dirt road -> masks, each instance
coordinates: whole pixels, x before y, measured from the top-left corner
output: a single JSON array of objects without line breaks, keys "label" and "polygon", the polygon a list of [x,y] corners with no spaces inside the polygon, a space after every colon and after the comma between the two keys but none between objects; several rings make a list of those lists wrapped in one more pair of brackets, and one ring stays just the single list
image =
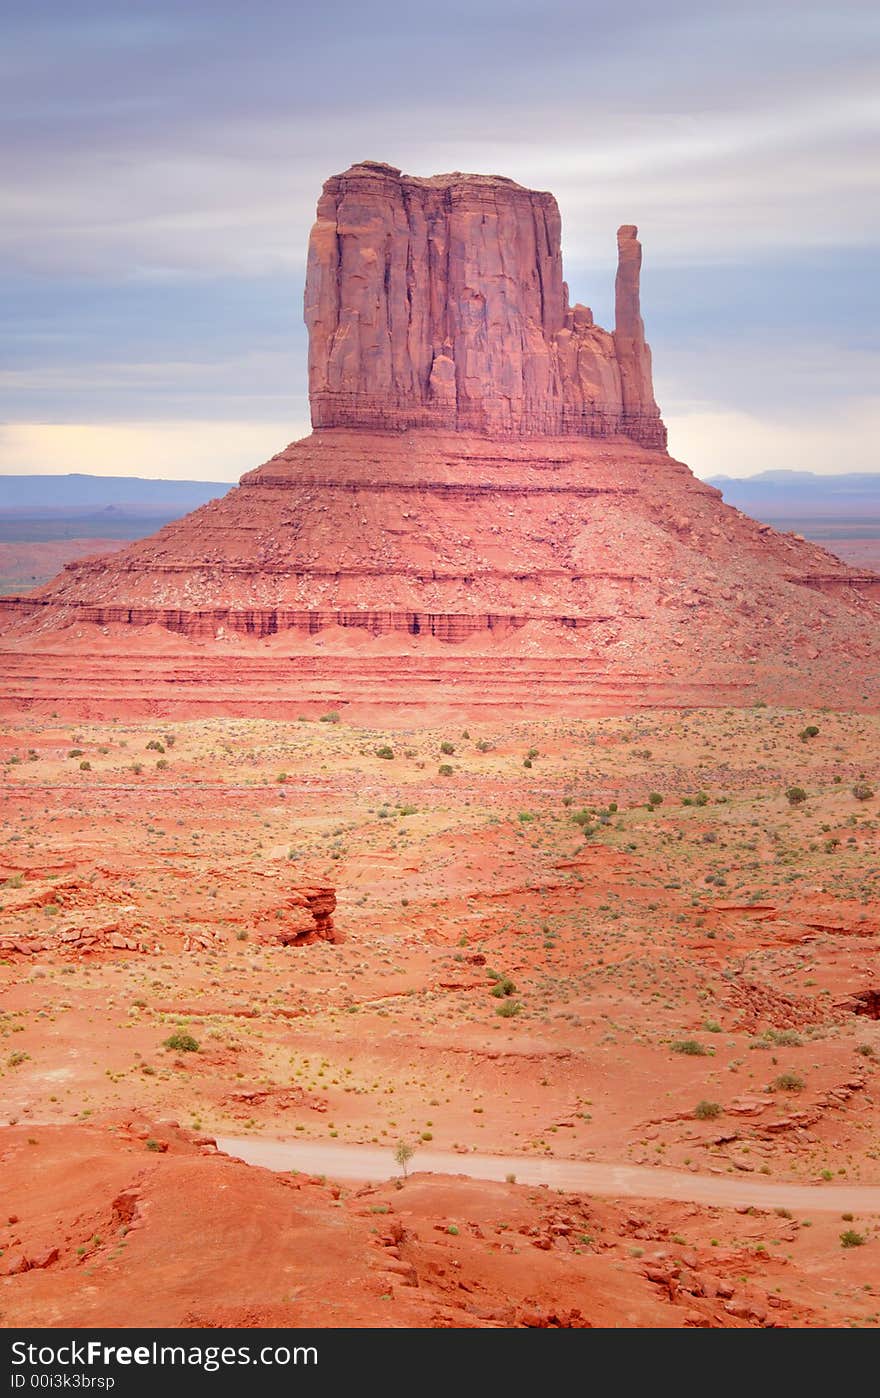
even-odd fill
[{"label": "dirt road", "polygon": [[[653,1167],[543,1158],[493,1156],[417,1149],[409,1167],[411,1171],[463,1175],[471,1178],[502,1181],[513,1174],[518,1182],[611,1197],[659,1198],[722,1206],[784,1207],[797,1210],[866,1213],[880,1213],[880,1187],[832,1183],[800,1184],[772,1182],[751,1176],[694,1174]],[[314,1143],[256,1138],[217,1137],[218,1149],[252,1164],[279,1171],[294,1170],[336,1178],[378,1182],[401,1174],[390,1147]]]}]

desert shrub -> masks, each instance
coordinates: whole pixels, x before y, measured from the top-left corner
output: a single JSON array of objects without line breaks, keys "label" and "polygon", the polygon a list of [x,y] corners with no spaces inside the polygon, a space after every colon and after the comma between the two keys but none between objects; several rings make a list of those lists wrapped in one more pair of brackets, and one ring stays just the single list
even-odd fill
[{"label": "desert shrub", "polygon": [[190,1034],[183,1031],[177,1031],[164,1041],[164,1047],[181,1052],[199,1052],[199,1042]]},{"label": "desert shrub", "polygon": [[855,1247],[864,1245],[866,1241],[865,1236],[852,1229],[848,1229],[840,1234],[840,1238],[841,1246],[845,1248]]},{"label": "desert shrub", "polygon": [[516,986],[512,979],[506,976],[497,976],[491,994],[495,997],[501,999],[511,996],[516,991]]},{"label": "desert shrub", "polygon": [[407,1167],[415,1152],[414,1148],[410,1143],[400,1140],[394,1148],[394,1160],[401,1168],[405,1178],[407,1174]]},{"label": "desert shrub", "polygon": [[871,800],[874,796],[874,791],[867,783],[858,783],[852,787],[852,794],[857,800],[862,801]]},{"label": "desert shrub", "polygon": [[778,1030],[770,1028],[766,1032],[765,1037],[775,1044],[782,1047],[798,1047],[802,1045],[803,1041],[800,1035],[794,1029],[782,1029]]},{"label": "desert shrub", "polygon": [[806,791],[801,786],[791,786],[786,790],[785,795],[790,805],[794,807],[806,801],[807,797]]},{"label": "desert shrub", "polygon": [[722,1109],[719,1103],[706,1100],[701,1100],[694,1109],[694,1116],[700,1120],[708,1120],[716,1118],[722,1113]]},{"label": "desert shrub", "polygon": [[804,1080],[798,1074],[791,1072],[786,1072],[777,1076],[771,1085],[773,1090],[795,1092],[800,1091],[804,1088],[805,1084]]},{"label": "desert shrub", "polygon": [[687,1040],[676,1040],[671,1042],[670,1047],[672,1051],[687,1056],[705,1056],[709,1053],[708,1049],[697,1041],[691,1039]]}]

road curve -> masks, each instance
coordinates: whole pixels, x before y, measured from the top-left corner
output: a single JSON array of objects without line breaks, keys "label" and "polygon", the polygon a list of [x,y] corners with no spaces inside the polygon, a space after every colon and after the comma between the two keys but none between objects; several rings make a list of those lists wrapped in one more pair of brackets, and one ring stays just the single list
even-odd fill
[{"label": "road curve", "polygon": [[[728,1207],[747,1206],[828,1212],[880,1213],[880,1187],[829,1183],[803,1184],[772,1182],[739,1174],[718,1176],[675,1171],[664,1168],[559,1159],[418,1150],[412,1159],[411,1170],[500,1181],[513,1174],[518,1182],[611,1197],[654,1198]],[[218,1136],[215,1141],[221,1151],[251,1164],[279,1171],[297,1170],[342,1179],[379,1182],[401,1174],[390,1147],[320,1143],[252,1137],[245,1138]]]}]

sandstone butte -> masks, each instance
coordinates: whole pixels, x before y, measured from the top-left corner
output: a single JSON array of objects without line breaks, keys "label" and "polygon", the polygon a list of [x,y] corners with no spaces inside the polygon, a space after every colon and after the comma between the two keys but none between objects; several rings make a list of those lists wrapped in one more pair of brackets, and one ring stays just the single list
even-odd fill
[{"label": "sandstone butte", "polygon": [[27,596],[0,599],[0,652],[4,707],[70,714],[240,714],[291,717],[338,708],[354,719],[462,712],[612,712],[644,705],[786,703],[873,707],[878,693],[880,576],[848,567],[822,547],[748,519],[667,453],[640,308],[641,248],[633,225],[619,229],[615,329],[601,329],[585,305],[571,305],[562,267],[560,214],[554,198],[500,177],[459,173],[419,179],[368,160],[326,181],[310,238],[305,296],[313,432],[249,473],[228,494],[117,553],[72,561],[55,580]]}]

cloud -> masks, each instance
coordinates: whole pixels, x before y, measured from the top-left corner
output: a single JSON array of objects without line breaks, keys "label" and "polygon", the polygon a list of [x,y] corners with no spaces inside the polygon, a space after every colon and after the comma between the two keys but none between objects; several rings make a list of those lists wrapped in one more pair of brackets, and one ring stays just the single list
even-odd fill
[{"label": "cloud", "polygon": [[[0,371],[0,410],[28,461],[35,446],[87,460],[89,431],[98,457],[121,431],[140,461],[160,446],[184,475],[186,452],[224,443],[220,417],[258,435],[289,419],[282,441],[305,419],[305,349],[300,302],[306,240],[322,180],[361,157],[384,159],[418,175],[453,168],[502,173],[557,194],[563,216],[564,255],[573,298],[589,302],[607,325],[613,285],[614,231],[620,222],[638,223],[645,247],[644,308],[665,414],[699,455],[714,450],[713,424],[742,427],[738,458],[752,470],[774,464],[767,451],[789,452],[803,422],[802,453],[824,442],[829,469],[845,442],[865,468],[862,405],[877,367],[876,312],[868,304],[877,256],[878,7],[856,0],[741,0],[735,6],[696,0],[629,0],[624,7],[586,0],[455,0],[421,8],[403,0],[306,7],[269,0],[154,0],[149,7],[120,6],[117,0],[46,0],[39,6],[10,0],[0,58],[0,129],[5,165],[0,257],[14,288]],[[807,438],[820,399],[837,435]],[[23,437],[67,422],[70,438]]]},{"label": "cloud", "polygon": [[257,422],[212,419],[208,421],[133,422],[122,424],[67,423],[63,424],[21,423],[0,427],[0,474],[62,474],[73,472],[101,475],[128,475],[151,478],[234,481],[310,430],[308,422]]},{"label": "cloud", "polygon": [[600,257],[619,221],[637,221],[649,232],[655,262],[729,259],[751,249],[862,244],[872,239],[878,174],[871,150],[878,123],[877,74],[868,45],[878,26],[867,5],[842,3],[831,24],[825,7],[802,0],[767,0],[766,5],[630,4],[620,13],[597,3],[443,5],[439,7],[338,5],[333,24],[293,7],[261,3],[248,8],[155,0],[149,22],[131,22],[100,4],[83,30],[72,24],[66,6],[39,7],[39,38],[23,25],[18,44],[10,42],[5,69],[5,215],[0,244],[4,259],[23,269],[91,276],[249,276],[299,268],[321,180],[365,155],[390,161],[420,175],[453,168],[497,171],[557,193],[563,206],[569,256]]},{"label": "cloud", "polygon": [[670,454],[687,463],[700,478],[722,474],[740,478],[767,469],[803,470],[826,474],[876,470],[876,443],[880,434],[880,396],[853,404],[845,417],[825,413],[820,406],[794,420],[782,421],[752,416],[745,412],[701,410],[667,414]]}]

